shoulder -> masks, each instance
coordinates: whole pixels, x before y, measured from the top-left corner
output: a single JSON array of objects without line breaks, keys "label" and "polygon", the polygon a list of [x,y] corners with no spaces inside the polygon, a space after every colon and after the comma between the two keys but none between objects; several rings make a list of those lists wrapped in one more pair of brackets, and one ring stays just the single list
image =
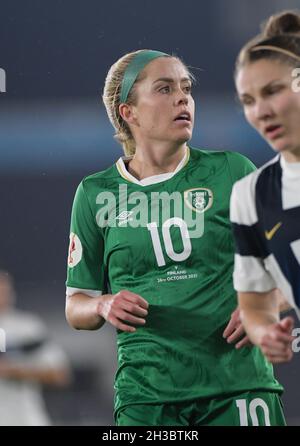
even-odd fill
[{"label": "shoulder", "polygon": [[237,181],[252,173],[252,172],[256,171],[256,167],[252,161],[251,161],[245,156],[237,152],[225,151],[233,185]]},{"label": "shoulder", "polygon": [[252,170],[256,169],[256,168],[253,162],[248,158],[244,155],[238,152],[232,151],[225,151],[224,153],[229,163],[239,165],[245,166],[250,166]]},{"label": "shoulder", "polygon": [[251,166],[252,170],[255,170],[255,165],[245,156],[238,152],[223,150],[201,149],[193,147],[190,147],[190,151],[192,159],[200,159],[200,158],[213,161],[226,161],[232,165],[234,164],[241,165],[246,165]]},{"label": "shoulder", "polygon": [[115,164],[103,171],[98,172],[89,175],[83,178],[77,187],[74,200],[75,203],[90,202],[94,202],[95,197],[101,192],[108,191],[112,189],[117,184],[118,174]]},{"label": "shoulder", "polygon": [[190,151],[190,155],[192,159],[200,159],[209,161],[210,159],[211,161],[218,160],[224,160],[226,157],[226,153],[225,151],[209,149],[198,148],[190,146],[189,147]]},{"label": "shoulder", "polygon": [[236,182],[234,185],[233,190],[237,192],[242,192],[246,190],[250,191],[254,194],[255,187],[258,179],[262,174],[265,174],[269,172],[269,169],[277,163],[279,159],[277,155],[275,158],[266,163],[258,169],[256,171],[252,172]]},{"label": "shoulder", "polygon": [[243,218],[240,222],[244,224],[250,224],[247,218],[247,214],[252,217],[250,219],[252,223],[257,221],[257,217],[255,205],[256,189],[257,182],[261,175],[267,173],[270,167],[274,165],[278,161],[278,157],[272,158],[272,160],[265,164],[255,171],[236,181],[233,187],[231,197],[231,221],[241,220],[237,215],[243,215],[246,220],[242,222]]},{"label": "shoulder", "polygon": [[101,188],[101,185],[105,186],[107,182],[110,182],[115,180],[118,176],[118,171],[117,173],[116,165],[115,164],[104,170],[94,173],[87,176],[82,179],[81,183],[84,189],[92,187],[94,185],[100,186]]},{"label": "shoulder", "polygon": [[226,151],[221,151],[209,149],[190,147],[190,156],[191,166],[198,167],[202,169],[217,169],[217,171],[222,170],[227,163]]},{"label": "shoulder", "polygon": [[212,167],[219,169],[226,168],[229,174],[230,178],[232,184],[238,180],[256,169],[255,165],[245,156],[237,152],[199,149],[191,148],[191,158],[194,162],[198,162],[202,165],[204,164],[208,167]]},{"label": "shoulder", "polygon": [[241,193],[245,191],[254,191],[256,182],[259,175],[259,170],[252,172],[234,183],[232,193]]}]

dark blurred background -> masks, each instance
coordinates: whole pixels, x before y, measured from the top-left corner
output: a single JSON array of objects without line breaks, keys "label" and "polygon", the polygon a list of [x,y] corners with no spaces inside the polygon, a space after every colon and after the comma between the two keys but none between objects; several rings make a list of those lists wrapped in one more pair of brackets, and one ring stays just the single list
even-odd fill
[{"label": "dark blurred background", "polygon": [[[242,152],[259,166],[273,156],[273,152],[245,122],[241,109],[236,100],[232,73],[236,56],[241,46],[259,30],[259,24],[271,14],[286,9],[300,8],[300,0],[184,0],[117,0],[110,2],[95,0],[14,0],[6,1],[0,0],[0,67],[6,72],[6,92],[0,93],[0,196],[1,200],[0,267],[10,271],[16,279],[19,307],[39,314],[45,319],[54,339],[62,345],[71,359],[74,371],[74,382],[69,389],[62,391],[48,391],[45,396],[55,424],[112,425],[113,381],[116,366],[114,330],[106,326],[99,332],[76,332],[69,328],[64,317],[66,260],[71,206],[76,187],[83,176],[106,168],[122,155],[121,147],[113,139],[113,131],[101,101],[101,94],[106,74],[110,66],[122,55],[135,49],[146,48],[157,49],[180,56],[191,68],[198,80],[194,93],[196,104],[196,120],[192,145],[200,148],[225,149]],[[295,355],[292,363],[277,367],[277,375],[286,388],[284,399],[289,423],[300,425],[300,392],[297,378],[300,372],[299,356]]]}]

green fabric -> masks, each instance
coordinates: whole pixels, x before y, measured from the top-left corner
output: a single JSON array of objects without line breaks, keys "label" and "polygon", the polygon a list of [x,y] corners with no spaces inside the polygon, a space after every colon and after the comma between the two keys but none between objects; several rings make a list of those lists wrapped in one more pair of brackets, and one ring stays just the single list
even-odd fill
[{"label": "green fabric", "polygon": [[247,392],[236,395],[222,398],[202,399],[195,401],[182,404],[172,404],[132,405],[119,410],[115,415],[116,426],[228,426],[286,426],[281,400],[277,393],[269,392]]},{"label": "green fabric", "polygon": [[[265,359],[258,348],[245,348],[238,350],[223,339],[222,334],[232,312],[237,306],[236,293],[233,288],[232,277],[234,258],[234,245],[229,218],[229,201],[233,183],[254,170],[253,164],[242,155],[235,153],[191,149],[189,161],[184,167],[167,180],[146,186],[131,182],[123,178],[115,165],[104,171],[84,178],[78,189],[73,206],[71,229],[81,241],[83,253],[81,261],[74,267],[68,269],[67,286],[81,289],[117,292],[127,290],[140,295],[149,302],[149,311],[145,326],[140,327],[133,333],[117,331],[118,365],[115,381],[116,396],[115,401],[116,409],[132,404],[179,402],[205,397],[213,397],[253,390],[282,391],[282,387],[275,380],[272,367]],[[127,185],[127,195],[141,191],[150,199],[144,206],[149,207],[149,222],[153,223],[150,218],[151,192],[180,192],[184,204],[184,192],[196,188],[209,189],[213,196],[212,204],[204,213],[204,234],[198,238],[189,238],[191,249],[184,261],[173,260],[174,253],[184,253],[182,237],[178,227],[170,226],[170,241],[166,240],[165,222],[161,219],[157,227],[164,265],[158,265],[150,230],[146,227],[133,228],[119,223],[114,227],[99,228],[97,221],[100,210],[99,193],[108,191],[116,197],[115,216],[119,215],[121,205],[118,199],[118,187]],[[128,211],[137,205],[128,203]],[[159,211],[161,217],[163,208],[160,202]]]}]

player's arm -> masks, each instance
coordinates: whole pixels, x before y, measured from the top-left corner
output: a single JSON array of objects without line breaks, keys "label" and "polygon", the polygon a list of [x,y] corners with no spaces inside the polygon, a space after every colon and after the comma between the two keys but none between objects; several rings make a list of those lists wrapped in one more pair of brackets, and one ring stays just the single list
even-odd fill
[{"label": "player's arm", "polygon": [[[241,319],[240,310],[239,306],[232,312],[230,320],[225,329],[223,333],[223,337],[225,338],[228,343],[234,343],[236,348],[238,349],[247,345],[251,345],[251,341],[245,330],[244,326]],[[274,292],[274,298],[277,298],[278,304],[279,312],[283,313],[292,309],[292,308],[284,297],[280,290],[276,289]],[[253,294],[252,292],[248,294]]]},{"label": "player's arm", "polygon": [[62,386],[66,386],[70,381],[70,374],[68,369],[63,367],[54,369],[55,368],[45,367],[44,368],[31,366],[20,364],[13,361],[7,360],[6,358],[0,360],[0,377],[3,378],[10,379],[18,381],[30,381],[45,385]]},{"label": "player's arm", "polygon": [[127,290],[122,290],[115,294],[106,294],[107,287],[104,260],[104,237],[96,219],[89,198],[89,194],[82,181],[77,190],[72,209],[70,243],[68,261],[67,295],[66,304],[66,317],[70,325],[77,329],[95,330],[101,328],[106,320],[118,329],[123,331],[132,332],[136,330],[135,326],[144,325],[148,307],[147,301],[140,296]]},{"label": "player's arm", "polygon": [[273,363],[277,363],[289,361],[293,355],[291,346],[293,339],[292,333],[293,325],[293,320],[290,316],[279,321],[280,303],[280,298],[278,290],[274,289],[266,292],[238,292],[238,296],[241,320],[252,343],[260,347],[262,351],[269,361]]},{"label": "player's arm", "polygon": [[115,294],[105,294],[98,297],[91,297],[82,293],[77,293],[66,298],[66,317],[69,324],[75,329],[96,330],[102,327],[106,320],[119,330],[130,332],[136,331],[136,328],[131,325],[143,326],[146,322],[145,318],[148,313],[148,302],[140,296],[127,290],[123,290]]},{"label": "player's arm", "polygon": [[71,369],[68,359],[60,345],[50,339],[42,322],[35,317],[32,317],[26,321],[30,325],[32,332],[32,339],[34,348],[31,348],[29,343],[25,349],[26,341],[24,345],[24,350],[22,355],[15,355],[13,350],[8,350],[7,354],[0,356],[0,377],[6,379],[21,381],[34,382],[43,385],[47,385],[63,387],[69,384],[71,380]]},{"label": "player's arm", "polygon": [[101,328],[105,321],[98,312],[97,309],[99,302],[99,298],[106,296],[95,297],[91,297],[85,294],[81,293],[77,293],[71,296],[67,296],[66,301],[66,318],[68,322],[71,327],[76,329],[95,330]]},{"label": "player's arm", "polygon": [[282,313],[286,312],[292,309],[292,307],[285,298],[281,291],[278,288],[276,293],[279,305],[279,312]]}]

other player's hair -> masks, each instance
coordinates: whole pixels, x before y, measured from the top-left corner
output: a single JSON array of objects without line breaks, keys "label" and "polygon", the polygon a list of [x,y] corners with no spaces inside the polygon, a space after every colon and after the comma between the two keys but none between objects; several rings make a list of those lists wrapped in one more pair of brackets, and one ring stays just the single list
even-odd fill
[{"label": "other player's hair", "polygon": [[[135,56],[144,51],[152,51],[150,50],[137,50],[123,56],[111,66],[106,77],[102,98],[110,121],[116,131],[115,138],[120,142],[123,147],[124,152],[126,156],[132,156],[135,152],[135,141],[128,125],[123,119],[120,114],[119,111],[122,83],[124,76],[126,70],[133,60]],[[136,87],[135,89],[136,84],[144,79],[142,72],[138,76],[128,94],[126,101],[127,104],[135,105],[137,100]],[[176,56],[166,54],[164,57],[171,57],[177,59],[183,64],[192,80],[195,78],[181,59]]]},{"label": "other player's hair", "polygon": [[235,68],[235,78],[241,68],[250,63],[263,59],[270,59],[279,61],[292,66],[299,66],[300,60],[300,13],[286,10],[270,17],[267,21],[262,24],[261,29],[261,33],[257,36],[249,41],[241,50],[237,58]]}]

